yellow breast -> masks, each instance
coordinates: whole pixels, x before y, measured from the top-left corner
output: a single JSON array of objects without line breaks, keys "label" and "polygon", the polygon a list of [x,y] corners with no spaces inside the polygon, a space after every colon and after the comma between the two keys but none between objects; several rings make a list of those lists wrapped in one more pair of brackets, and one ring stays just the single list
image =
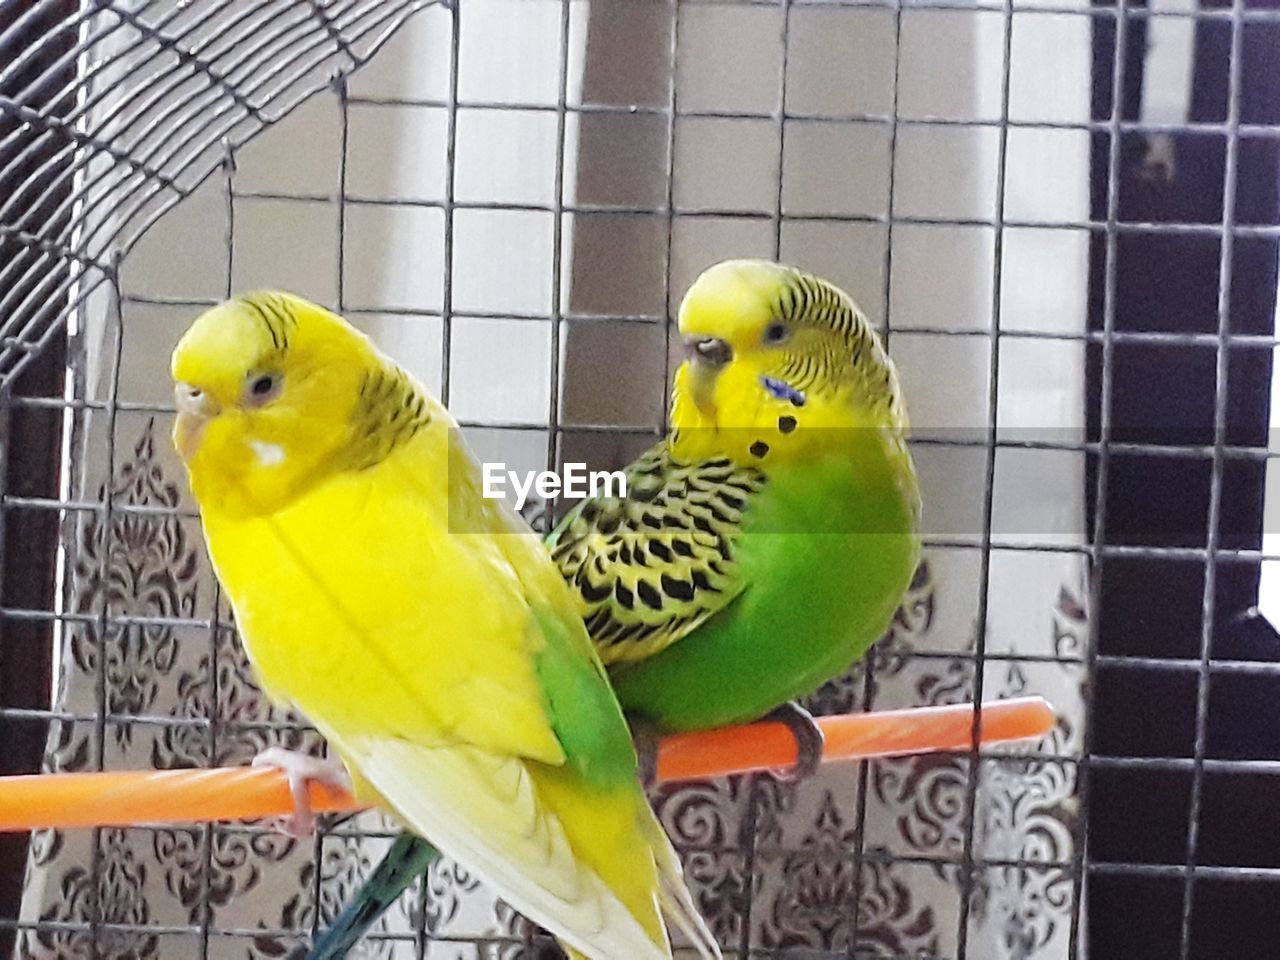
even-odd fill
[{"label": "yellow breast", "polygon": [[[539,640],[532,631],[527,599],[494,534],[450,532],[448,512],[449,479],[443,430],[426,432],[373,468],[334,476],[284,510],[265,517],[241,519],[205,514],[205,529],[214,563],[235,610],[239,631],[264,687],[273,697],[297,706],[322,729],[389,733],[424,742],[458,737],[482,743],[502,736],[485,728],[500,713],[502,722],[546,726],[530,696],[529,648]],[[503,710],[503,691],[490,689],[497,682],[519,693]],[[559,746],[545,743],[547,758],[557,758]]]}]

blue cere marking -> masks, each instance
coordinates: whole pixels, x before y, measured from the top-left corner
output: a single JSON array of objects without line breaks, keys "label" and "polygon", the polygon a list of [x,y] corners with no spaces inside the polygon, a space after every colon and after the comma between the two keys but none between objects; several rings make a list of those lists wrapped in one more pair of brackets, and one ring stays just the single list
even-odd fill
[{"label": "blue cere marking", "polygon": [[782,380],[767,376],[761,376],[761,382],[765,389],[777,399],[787,400],[796,407],[803,407],[806,401],[805,394]]}]

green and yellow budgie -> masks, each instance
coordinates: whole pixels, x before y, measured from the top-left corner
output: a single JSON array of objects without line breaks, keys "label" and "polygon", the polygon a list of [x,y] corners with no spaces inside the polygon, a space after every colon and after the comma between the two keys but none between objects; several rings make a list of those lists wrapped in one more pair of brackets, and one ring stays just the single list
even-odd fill
[{"label": "green and yellow budgie", "polygon": [[[822,741],[810,717],[790,702],[846,671],[886,629],[917,567],[919,504],[915,471],[906,446],[907,418],[894,368],[869,323],[846,294],[824,280],[778,263],[743,260],[720,263],[698,277],[681,304],[678,323],[688,357],[676,374],[670,434],[628,468],[627,496],[585,500],[547,538],[554,560],[579,597],[579,609],[627,715],[650,731],[699,730],[771,715],[792,725],[801,748],[801,770],[814,768]],[[339,958],[436,855],[430,846],[406,834],[397,840],[359,895],[317,944],[311,960]]]},{"label": "green and yellow budgie", "polygon": [[625,711],[668,731],[696,730],[756,719],[845,672],[886,629],[915,571],[919,555],[917,478],[906,443],[907,420],[895,369],[866,318],[839,288],[793,268],[765,261],[727,261],[703,272],[682,300],[678,326],[689,356],[676,373],[670,435],[630,467],[627,497],[581,503],[549,538],[557,565],[579,594],[586,624]]},{"label": "green and yellow budgie", "polygon": [[658,960],[672,956],[662,915],[679,924],[707,957],[719,953],[682,880],[678,858],[643,796],[627,726],[582,624],[575,599],[529,528],[501,502],[482,498],[478,469],[447,411],[341,318],[291,295],[260,292],[228,301],[200,316],[177,345],[172,364],[179,413],[173,435],[188,469],[215,569],[231,601],[246,649],[268,694],[303,711],[343,760],[358,794],[389,809],[579,954],[598,960]]}]

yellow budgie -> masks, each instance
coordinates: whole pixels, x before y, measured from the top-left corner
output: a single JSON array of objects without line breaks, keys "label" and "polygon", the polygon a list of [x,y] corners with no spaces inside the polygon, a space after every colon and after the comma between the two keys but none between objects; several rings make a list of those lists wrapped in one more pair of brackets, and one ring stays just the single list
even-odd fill
[{"label": "yellow budgie", "polygon": [[629,733],[568,589],[536,537],[501,501],[482,498],[479,471],[446,409],[341,318],[290,294],[260,292],[231,300],[200,316],[177,345],[172,366],[179,412],[173,438],[185,461],[216,571],[233,605],[242,638],[263,686],[273,698],[303,710],[343,760],[358,794],[389,809],[579,954],[600,960],[652,960],[671,957],[663,913],[679,925],[708,958],[719,953],[685,886],[676,855],[641,792]]}]

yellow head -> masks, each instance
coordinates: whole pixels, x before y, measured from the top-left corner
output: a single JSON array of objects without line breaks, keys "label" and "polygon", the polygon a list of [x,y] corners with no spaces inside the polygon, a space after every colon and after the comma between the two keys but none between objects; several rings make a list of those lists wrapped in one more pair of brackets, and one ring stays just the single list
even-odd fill
[{"label": "yellow head", "polygon": [[219,509],[239,514],[263,514],[279,509],[335,467],[340,452],[351,447],[362,383],[383,362],[369,341],[341,318],[305,300],[286,293],[256,292],[226,301],[199,316],[175,347],[171,366],[178,412],[172,437],[190,473],[193,491],[204,510]]},{"label": "yellow head", "polygon": [[729,426],[763,395],[765,381],[803,396],[816,395],[858,413],[858,419],[885,426],[899,426],[904,418],[894,369],[865,316],[845,293],[826,281],[789,266],[762,260],[728,260],[710,267],[697,278],[681,304],[678,321],[687,356],[675,379],[676,427]]}]

